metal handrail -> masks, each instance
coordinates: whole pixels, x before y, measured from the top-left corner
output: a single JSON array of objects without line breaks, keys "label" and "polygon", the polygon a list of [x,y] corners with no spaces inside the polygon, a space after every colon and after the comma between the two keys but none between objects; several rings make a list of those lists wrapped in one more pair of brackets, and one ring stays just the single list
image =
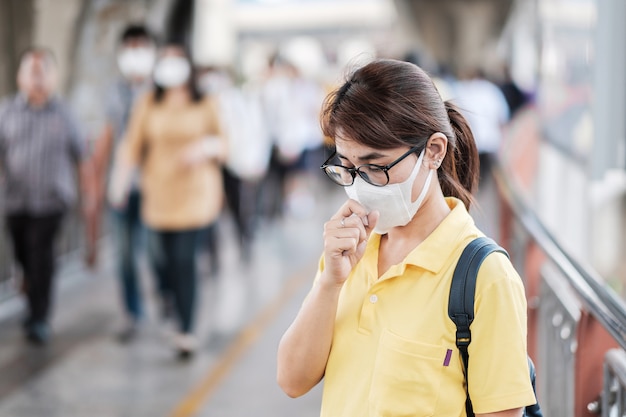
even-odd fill
[{"label": "metal handrail", "polygon": [[626,349],[626,304],[611,291],[601,284],[597,274],[584,267],[567,252],[547,229],[507,176],[498,161],[494,161],[492,170],[499,192],[512,211],[533,239],[548,257],[564,275],[566,279],[575,291],[588,311],[597,319],[623,349]]}]

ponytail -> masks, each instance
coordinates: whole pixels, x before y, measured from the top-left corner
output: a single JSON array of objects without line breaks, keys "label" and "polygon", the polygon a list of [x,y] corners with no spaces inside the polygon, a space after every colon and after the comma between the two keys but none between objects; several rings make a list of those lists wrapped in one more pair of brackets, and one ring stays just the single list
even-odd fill
[{"label": "ponytail", "polygon": [[479,173],[479,159],[476,144],[468,122],[455,105],[449,101],[445,101],[445,106],[455,138],[449,141],[448,150],[447,154],[439,171],[439,179],[444,196],[451,196],[460,199],[464,204],[468,210],[473,202],[475,201],[472,195],[478,185]]}]

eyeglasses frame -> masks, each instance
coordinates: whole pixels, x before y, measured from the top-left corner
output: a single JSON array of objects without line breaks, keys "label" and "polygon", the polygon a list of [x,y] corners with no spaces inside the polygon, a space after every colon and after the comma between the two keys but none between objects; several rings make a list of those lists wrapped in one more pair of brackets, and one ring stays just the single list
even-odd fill
[{"label": "eyeglasses frame", "polygon": [[[374,186],[383,187],[389,184],[389,176],[388,171],[407,157],[412,154],[420,150],[421,146],[416,146],[409,149],[408,151],[392,162],[384,166],[373,164],[363,164],[357,167],[349,168],[342,165],[328,163],[336,156],[337,152],[335,150],[331,155],[320,167],[329,178],[336,184],[345,187],[353,185],[357,174],[366,182]],[[360,168],[365,166],[371,166],[384,172],[387,179],[386,183],[381,185],[372,183],[365,178],[360,172]],[[341,167],[351,174],[352,180],[351,184],[340,184],[333,180],[326,170],[329,167]]]}]

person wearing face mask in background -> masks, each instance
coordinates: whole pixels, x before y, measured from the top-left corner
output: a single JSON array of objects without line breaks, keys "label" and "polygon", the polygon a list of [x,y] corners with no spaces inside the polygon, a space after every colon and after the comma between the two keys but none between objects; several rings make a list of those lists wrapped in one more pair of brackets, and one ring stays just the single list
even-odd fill
[{"label": "person wearing face mask in background", "polygon": [[468,392],[476,416],[521,417],[523,407],[536,403],[528,367],[526,344],[526,301],[522,281],[505,255],[495,252],[486,258],[478,273],[467,379],[456,341],[456,327],[447,314],[452,275],[462,251],[469,242],[482,235],[468,213],[480,173],[477,147],[466,119],[452,103],[442,100],[429,76],[415,64],[392,60],[376,60],[356,70],[339,89],[327,97],[322,112],[322,128],[337,150],[321,167],[331,180],[344,188],[349,198],[324,225],[324,251],[314,283],[297,316],[278,344],[277,382],[290,397],[301,396],[324,379],[321,416],[465,416]]},{"label": "person wearing face mask in background", "polygon": [[[111,171],[112,155],[126,129],[132,107],[137,97],[147,91],[151,84],[151,76],[156,56],[156,48],[152,36],[144,26],[134,24],[129,26],[122,32],[117,55],[117,64],[120,76],[107,90],[108,94],[106,102],[106,125],[95,142],[93,158],[97,180],[97,206],[98,214],[88,228],[91,238],[95,241],[99,234],[105,200],[106,183]],[[140,219],[141,198],[139,188],[139,176],[135,174],[132,179],[126,203],[122,206],[111,208],[115,244],[118,255],[117,271],[120,281],[122,300],[125,313],[124,324],[117,336],[121,342],[127,342],[136,336],[144,310],[141,292],[139,273],[136,260],[141,248],[143,228]],[[90,260],[95,263],[97,254],[94,252]]]},{"label": "person wearing face mask in background", "polygon": [[201,232],[217,220],[222,208],[223,192],[221,168],[227,156],[228,146],[220,125],[216,103],[211,97],[202,95],[195,85],[192,65],[186,49],[179,44],[167,44],[161,49],[153,73],[155,87],[135,103],[127,130],[116,156],[116,165],[109,189],[108,199],[114,207],[124,207],[128,202],[132,171],[140,169],[142,202],[141,217],[149,232],[148,241],[149,256],[160,284],[167,292],[161,295],[171,298],[178,321],[178,332],[173,340],[180,359],[188,358],[194,353],[197,343],[193,334],[197,283],[196,258]]}]

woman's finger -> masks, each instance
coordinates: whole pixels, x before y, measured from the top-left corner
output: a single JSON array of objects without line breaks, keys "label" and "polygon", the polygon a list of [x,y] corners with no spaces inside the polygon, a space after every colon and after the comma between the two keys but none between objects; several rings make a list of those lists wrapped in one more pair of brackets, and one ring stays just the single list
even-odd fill
[{"label": "woman's finger", "polygon": [[334,239],[329,239],[325,241],[324,248],[325,252],[330,255],[334,258],[338,258],[352,254],[356,253],[358,245],[358,239],[353,236],[348,236],[346,237],[341,237]]},{"label": "woman's finger", "polygon": [[367,238],[366,226],[363,221],[363,219],[354,214],[350,215],[352,216],[341,218],[339,221],[338,228],[341,229],[353,229],[351,230],[357,229],[359,233],[358,232],[358,236],[359,242]]},{"label": "woman's finger", "polygon": [[368,221],[367,219],[368,211],[361,204],[354,200],[348,199],[340,208],[331,218],[332,219],[340,220],[343,218],[348,218],[354,215],[364,220],[363,221],[365,225]]}]

